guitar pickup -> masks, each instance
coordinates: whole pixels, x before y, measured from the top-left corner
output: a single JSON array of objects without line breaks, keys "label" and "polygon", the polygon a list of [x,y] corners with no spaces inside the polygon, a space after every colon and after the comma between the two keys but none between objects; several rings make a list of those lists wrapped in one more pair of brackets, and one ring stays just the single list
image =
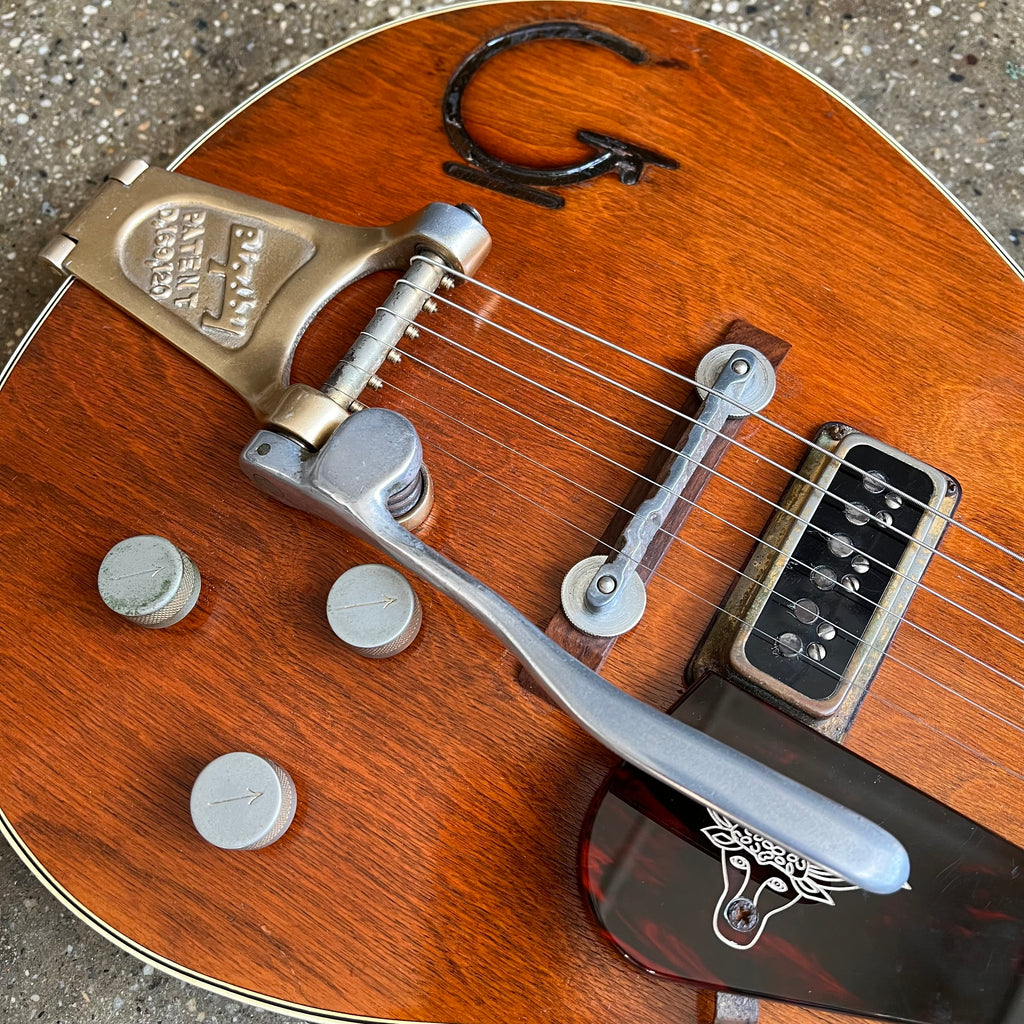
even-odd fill
[{"label": "guitar pickup", "polygon": [[958,502],[960,486],[946,474],[848,426],[829,423],[815,439],[815,445],[779,503],[741,576],[714,623],[692,669],[695,678],[713,665],[724,666],[731,676],[814,721],[837,715],[837,728],[845,729],[877,671]]}]

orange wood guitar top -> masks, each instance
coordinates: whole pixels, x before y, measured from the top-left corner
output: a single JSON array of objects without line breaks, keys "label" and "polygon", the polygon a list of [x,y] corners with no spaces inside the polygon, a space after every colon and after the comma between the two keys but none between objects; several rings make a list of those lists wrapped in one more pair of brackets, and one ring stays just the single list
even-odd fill
[{"label": "orange wood guitar top", "polygon": [[[380,557],[348,535],[260,495],[237,471],[237,457],[257,426],[244,404],[179,352],[76,283],[44,323],[0,395],[0,502],[5,570],[0,576],[0,801],[6,833],[63,898],[132,950],[187,977],[277,1008],[415,1021],[669,1024],[696,1019],[695,992],[636,972],[596,933],[578,887],[577,848],[586,807],[615,759],[546,702],[522,689],[514,659],[461,611],[414,580],[425,614],[420,639],[397,659],[360,661],[337,645],[322,612],[329,587],[342,570]],[[948,199],[847,105],[778,59],[705,25],[640,8],[528,2],[455,10],[388,28],[311,65],[232,118],[180,167],[184,173],[322,217],[354,224],[388,224],[433,201],[472,203],[495,242],[480,278],[687,376],[733,321],[743,319],[791,344],[768,415],[807,438],[826,421],[843,420],[956,476],[965,490],[959,520],[1013,548],[1024,531],[1024,286],[1019,275]],[[560,579],[604,531],[631,474],[545,431],[544,423],[639,471],[651,445],[423,332],[369,403],[397,408],[416,422],[439,496],[422,538],[503,594],[543,628],[557,607]],[[1020,690],[905,624],[892,653],[973,703],[888,660],[847,740],[852,749],[1011,840],[1024,843]],[[475,77],[465,97],[466,127],[485,150],[517,165],[574,164],[586,154],[578,128],[615,136],[673,158],[678,168],[648,167],[636,186],[610,175],[552,191],[566,202],[556,211],[452,178],[440,103],[452,71],[474,48],[512,28],[554,19],[594,25],[637,44],[649,59],[635,65],[600,47],[536,41],[494,57]],[[647,617],[617,644],[602,674],[636,696],[665,709],[679,696],[684,668],[731,579],[723,566],[677,544],[650,585]],[[203,843],[189,823],[188,792],[201,766],[227,750],[254,750],[287,767],[298,784],[299,814],[284,839],[257,854],[226,853]],[[136,533],[164,534],[190,554],[204,575],[198,610],[173,629],[144,631],[119,620],[97,599],[96,568],[114,542]],[[1012,676],[1020,675],[1021,604],[938,558],[925,582],[1013,634],[996,633],[928,592],[916,595],[909,618]],[[425,325],[659,439],[672,416],[444,307]],[[690,386],[467,285],[452,293],[457,301],[678,409]],[[295,377],[318,386],[387,293],[392,278],[380,274],[339,295],[316,319],[300,348]],[[751,541],[699,510],[686,521],[685,539],[735,567],[745,562]],[[1016,590],[1021,565],[954,528],[942,550]],[[715,478],[700,502],[756,536],[771,509]],[[720,470],[775,501],[787,477],[761,460],[734,449]],[[749,421],[740,440],[789,468],[800,465],[802,445],[764,423]],[[833,1019],[820,1012],[770,1006],[762,1019],[790,1022]],[[431,370],[424,363],[526,412],[521,418]],[[584,484],[582,491],[509,449]]]}]

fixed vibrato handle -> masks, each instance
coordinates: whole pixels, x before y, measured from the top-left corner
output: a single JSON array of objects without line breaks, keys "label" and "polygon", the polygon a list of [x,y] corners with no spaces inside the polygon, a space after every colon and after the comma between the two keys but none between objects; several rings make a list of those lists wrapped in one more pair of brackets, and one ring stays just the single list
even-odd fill
[{"label": "fixed vibrato handle", "polygon": [[388,409],[368,408],[347,418],[316,453],[288,437],[268,430],[258,432],[240,457],[242,470],[257,486],[285,503],[312,513],[359,536],[459,604],[490,631],[521,661],[558,707],[612,752],[674,789],[718,811],[869,892],[893,893],[907,882],[910,861],[904,848],[891,834],[869,820],[619,690],[568,654],[495,592],[428,546],[398,523],[388,508],[388,497],[407,488],[420,472],[423,454],[415,428],[405,417]]}]

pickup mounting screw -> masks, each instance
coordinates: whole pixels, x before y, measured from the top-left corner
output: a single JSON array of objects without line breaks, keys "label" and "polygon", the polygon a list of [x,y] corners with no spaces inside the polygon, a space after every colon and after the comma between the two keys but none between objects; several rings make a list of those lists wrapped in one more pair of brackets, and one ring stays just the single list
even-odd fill
[{"label": "pickup mounting screw", "polygon": [[826,647],[822,644],[817,642],[813,642],[807,646],[807,654],[810,659],[817,662],[823,661],[826,656]]}]

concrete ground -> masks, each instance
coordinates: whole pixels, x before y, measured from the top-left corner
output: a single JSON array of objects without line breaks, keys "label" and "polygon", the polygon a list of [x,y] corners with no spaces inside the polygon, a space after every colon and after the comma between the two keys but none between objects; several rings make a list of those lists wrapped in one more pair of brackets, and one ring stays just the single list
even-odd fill
[{"label": "concrete ground", "polygon": [[[353,33],[422,8],[410,0],[264,2],[260,0],[3,0],[0,11],[0,363],[23,336],[58,282],[34,256],[111,168],[125,157],[138,155],[162,166],[210,124],[280,72]],[[1021,265],[1024,228],[1024,5],[1014,0],[673,0],[662,5],[735,30],[802,64],[836,88],[887,130],[973,213],[1009,255]],[[169,979],[109,945],[52,899],[5,845],[0,850],[0,1020],[161,1024],[248,1022],[266,1014]]]}]

